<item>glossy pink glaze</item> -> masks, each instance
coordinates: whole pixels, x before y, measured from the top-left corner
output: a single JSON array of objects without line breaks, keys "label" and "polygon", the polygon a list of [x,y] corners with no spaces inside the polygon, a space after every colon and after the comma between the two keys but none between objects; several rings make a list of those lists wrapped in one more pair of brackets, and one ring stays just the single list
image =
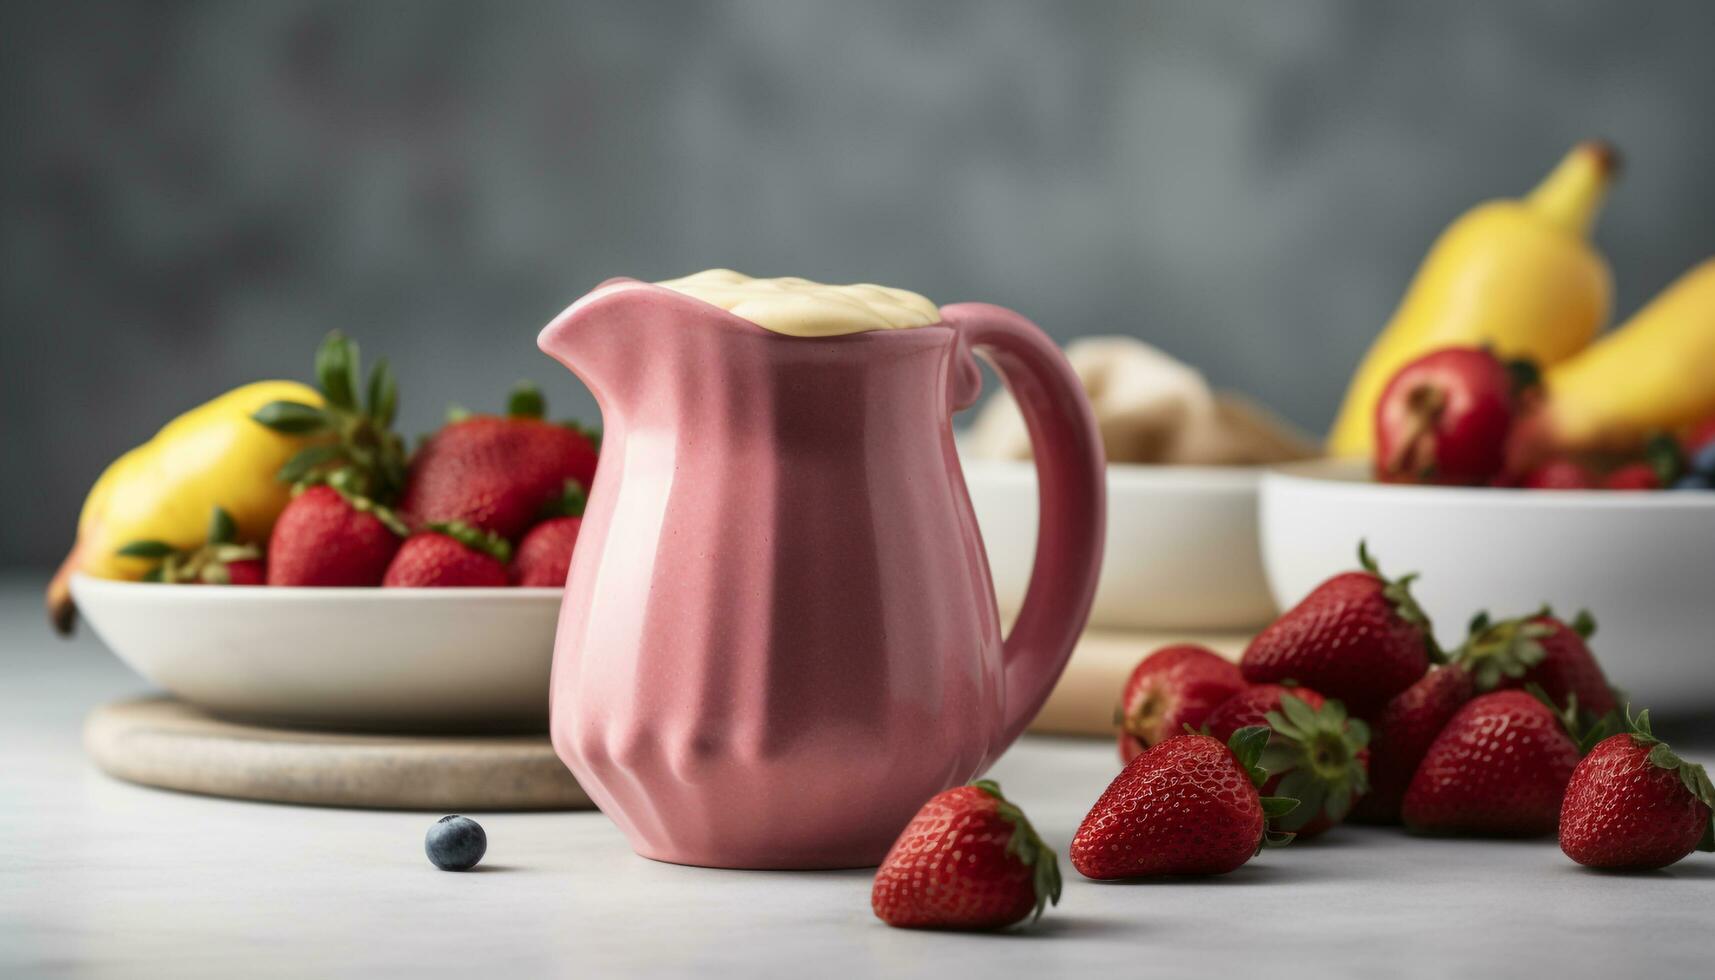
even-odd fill
[{"label": "glossy pink glaze", "polygon": [[[875,865],[927,797],[977,776],[1012,742],[1043,703],[1086,619],[1100,564],[1104,511],[1103,459],[1089,407],[1059,351],[1036,327],[1007,310],[978,303],[945,307],[943,325],[815,339],[777,335],[712,306],[660,287],[640,285],[599,295],[545,327],[539,346],[583,378],[602,406],[603,453],[568,579],[556,644],[551,692],[551,735],[558,754],[643,856],[679,863],[741,868],[814,868]],[[1015,628],[1003,644],[984,553],[954,448],[951,413],[974,402],[981,384],[972,349],[992,359],[1024,406],[1038,450],[1043,519],[1034,580]]]}]

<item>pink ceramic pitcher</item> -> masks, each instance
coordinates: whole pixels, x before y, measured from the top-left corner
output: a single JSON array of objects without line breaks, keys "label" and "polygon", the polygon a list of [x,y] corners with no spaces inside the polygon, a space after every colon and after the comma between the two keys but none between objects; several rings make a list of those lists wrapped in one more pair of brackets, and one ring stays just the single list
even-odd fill
[{"label": "pink ceramic pitcher", "polygon": [[[598,399],[605,429],[601,459],[563,599],[551,683],[551,738],[559,755],[640,855],[670,862],[736,868],[819,868],[876,865],[923,801],[983,772],[1021,732],[1046,699],[1086,621],[1100,565],[1105,513],[1102,449],[1080,385],[1055,345],[1030,321],[999,307],[971,302],[943,307],[941,324],[817,339],[782,335],[664,287],[617,279],[569,309],[543,330],[539,346],[582,378]],[[1042,529],[1029,591],[1010,636],[1002,636],[983,548],[955,450],[950,418],[977,398],[981,383],[973,351],[994,364],[1021,405],[1036,449]]]}]

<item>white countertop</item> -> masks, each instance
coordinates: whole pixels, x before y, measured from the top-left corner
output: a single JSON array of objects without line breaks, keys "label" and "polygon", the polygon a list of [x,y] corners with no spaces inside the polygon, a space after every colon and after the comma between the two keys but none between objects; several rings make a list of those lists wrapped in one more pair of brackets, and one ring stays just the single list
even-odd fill
[{"label": "white countertop", "polygon": [[[1229,877],[1201,881],[1111,885],[1086,882],[1068,867],[1064,899],[1036,928],[992,936],[907,932],[882,926],[868,911],[869,874],[728,872],[670,866],[637,858],[601,814],[477,814],[489,834],[489,854],[476,874],[439,873],[423,858],[422,837],[435,814],[338,811],[217,800],[140,788],[110,780],[90,767],[78,747],[82,715],[101,701],[144,689],[85,633],[71,644],[52,639],[41,619],[34,582],[12,581],[0,594],[0,735],[10,751],[0,771],[0,976],[386,976],[680,975],[1163,976],[1371,976],[1710,976],[1715,943],[1715,856],[1695,855],[1670,871],[1640,876],[1599,875],[1574,867],[1552,842],[1431,841],[1373,829],[1341,828],[1320,842],[1269,852]],[[992,773],[1061,849],[1118,764],[1106,742],[1028,738],[1004,758]]]}]

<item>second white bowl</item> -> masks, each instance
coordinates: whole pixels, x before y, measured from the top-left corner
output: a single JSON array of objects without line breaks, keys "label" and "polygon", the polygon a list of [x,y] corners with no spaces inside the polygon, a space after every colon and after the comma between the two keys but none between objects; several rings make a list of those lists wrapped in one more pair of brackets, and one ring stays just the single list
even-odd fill
[{"label": "second white bowl", "polygon": [[[1092,626],[1122,629],[1205,631],[1238,631],[1264,626],[1276,612],[1263,569],[1258,544],[1257,497],[1262,468],[1110,464],[1107,468],[1108,510],[1104,564],[1090,620]],[[1034,559],[1037,528],[1037,482],[1033,463],[965,459],[965,476],[989,561],[1001,613],[1014,614],[1023,599]]]}]

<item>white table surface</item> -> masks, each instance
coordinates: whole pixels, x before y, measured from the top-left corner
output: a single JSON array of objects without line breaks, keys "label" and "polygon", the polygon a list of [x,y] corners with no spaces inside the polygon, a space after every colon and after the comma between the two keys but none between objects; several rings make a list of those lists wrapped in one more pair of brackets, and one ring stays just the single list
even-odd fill
[{"label": "white table surface", "polygon": [[[567,976],[658,975],[809,976],[1091,976],[1308,977],[1363,976],[1682,977],[1715,975],[1715,856],[1695,855],[1670,871],[1638,876],[1599,875],[1571,865],[1552,842],[1431,841],[1373,829],[1341,828],[1322,842],[1271,852],[1219,880],[1103,885],[1068,874],[1064,899],[1036,928],[992,936],[907,932],[882,926],[868,911],[869,874],[731,872],[668,866],[636,857],[601,814],[479,814],[491,844],[479,873],[438,873],[422,856],[422,835],[436,814],[340,811],[225,801],[146,789],[113,781],[91,768],[78,747],[81,716],[100,701],[144,689],[85,633],[69,644],[51,638],[41,620],[34,580],[0,586],[0,738],[8,750],[0,772],[0,976]],[[1107,743],[1031,737],[1006,756],[992,773],[1033,817],[1046,838],[1061,848],[1117,766]]]}]

